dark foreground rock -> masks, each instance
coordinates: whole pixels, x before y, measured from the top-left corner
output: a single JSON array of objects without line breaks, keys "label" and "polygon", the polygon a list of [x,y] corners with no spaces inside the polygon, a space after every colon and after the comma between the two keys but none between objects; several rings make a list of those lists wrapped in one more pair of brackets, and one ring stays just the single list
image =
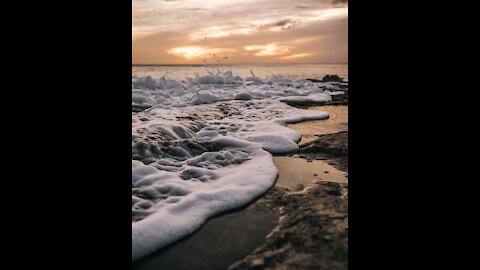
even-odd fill
[{"label": "dark foreground rock", "polygon": [[332,101],[326,103],[323,105],[348,105],[348,89],[346,92],[344,89],[345,93],[344,94],[336,95],[332,96]]},{"label": "dark foreground rock", "polygon": [[348,131],[342,131],[337,133],[322,135],[318,135],[317,139],[306,144],[302,145],[298,152],[300,153],[317,154],[326,153],[333,157],[344,156],[348,156]]},{"label": "dark foreground rock", "polygon": [[322,159],[327,159],[340,170],[344,171],[348,171],[348,131],[343,131],[333,134],[319,135],[317,139],[315,140],[300,146],[300,149],[295,153],[299,156],[308,160]]},{"label": "dark foreground rock", "polygon": [[230,266],[229,270],[252,269],[348,269],[348,184],[329,182],[317,182],[302,192],[289,192],[286,188],[276,187],[267,193],[264,199],[273,207],[280,209],[279,225],[267,238],[265,243],[244,259]]},{"label": "dark foreground rock", "polygon": [[[260,202],[280,212],[279,225],[268,235],[264,244],[255,250],[252,254],[230,266],[228,270],[257,269],[329,269],[338,270],[348,269],[348,184],[323,181],[319,181],[312,184],[302,191],[296,192],[281,186],[276,186],[266,193]],[[329,161],[339,169],[348,172],[348,131],[333,134],[321,135],[315,140],[301,146],[295,154],[308,160],[325,159]]]}]

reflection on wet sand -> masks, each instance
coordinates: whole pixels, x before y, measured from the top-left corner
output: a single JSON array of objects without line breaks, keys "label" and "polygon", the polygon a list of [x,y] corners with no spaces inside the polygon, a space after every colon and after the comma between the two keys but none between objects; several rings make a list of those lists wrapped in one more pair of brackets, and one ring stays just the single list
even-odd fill
[{"label": "reflection on wet sand", "polygon": [[322,111],[329,112],[329,119],[325,120],[308,121],[302,122],[296,124],[286,125],[289,128],[293,129],[302,134],[302,139],[299,144],[301,145],[307,143],[316,139],[318,137],[315,135],[331,134],[339,132],[348,130],[348,106],[340,106],[327,106],[311,107],[307,110]]},{"label": "reflection on wet sand", "polygon": [[301,190],[303,187],[316,181],[326,181],[344,183],[348,182],[347,180],[346,173],[339,170],[322,160],[317,160],[307,161],[306,159],[286,156],[278,156],[274,158],[274,162],[280,173],[276,183],[278,185],[286,186],[293,190]]},{"label": "reflection on wet sand", "polygon": [[[226,269],[234,263],[253,253],[255,249],[265,243],[265,238],[278,224],[279,210],[271,207],[272,197],[278,197],[286,186],[292,191],[302,190],[310,184],[320,181],[327,181],[341,183],[348,183],[347,173],[337,169],[323,160],[307,160],[302,158],[283,156],[277,156],[273,160],[280,173],[274,188],[267,192],[268,199],[261,198],[244,208],[235,210],[213,218],[206,222],[197,232],[173,245],[158,251],[153,254],[134,263],[131,269],[166,269],[175,270]],[[329,120],[309,121],[287,126],[296,130],[302,134],[301,145],[318,138],[314,135],[328,134],[348,130],[348,106],[324,106],[322,107],[312,107],[308,110],[327,111],[330,115]]]}]

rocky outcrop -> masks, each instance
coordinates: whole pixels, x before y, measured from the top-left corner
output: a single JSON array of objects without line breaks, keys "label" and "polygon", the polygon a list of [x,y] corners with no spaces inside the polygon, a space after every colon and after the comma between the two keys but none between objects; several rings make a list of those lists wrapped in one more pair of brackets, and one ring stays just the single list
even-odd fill
[{"label": "rocky outcrop", "polygon": [[348,269],[348,184],[343,184],[331,182],[318,182],[301,192],[288,192],[278,189],[269,193],[271,203],[280,208],[281,215],[279,225],[267,238],[265,244],[258,248],[250,255],[244,259],[230,266],[228,270],[254,269]]},{"label": "rocky outcrop", "polygon": [[317,139],[308,143],[301,145],[300,149],[295,154],[308,160],[313,160],[318,159],[323,160],[327,159],[340,170],[344,171],[348,171],[348,131],[343,131],[333,134],[319,135]]}]

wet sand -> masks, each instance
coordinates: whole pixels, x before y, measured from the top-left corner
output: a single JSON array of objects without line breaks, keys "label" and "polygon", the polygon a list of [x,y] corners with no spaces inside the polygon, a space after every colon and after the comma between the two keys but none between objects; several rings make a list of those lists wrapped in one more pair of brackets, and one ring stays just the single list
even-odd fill
[{"label": "wet sand", "polygon": [[229,265],[243,258],[254,251],[258,246],[262,245],[266,237],[278,224],[279,213],[261,203],[253,203],[248,207],[213,218],[206,222],[197,232],[175,244],[174,245],[158,251],[149,256],[134,263],[132,269],[153,270],[165,269],[172,270],[201,270],[205,269],[214,270],[222,270],[227,269]]},{"label": "wet sand", "polygon": [[337,169],[325,161],[317,160],[308,161],[305,159],[296,157],[278,156],[274,158],[274,162],[280,173],[276,183],[277,185],[285,186],[293,190],[302,190],[304,187],[317,181],[326,181],[342,183],[348,182],[346,175],[346,173]]},{"label": "wet sand", "polygon": [[[236,210],[213,218],[206,222],[197,232],[166,249],[161,250],[135,263],[131,269],[148,270],[152,269],[187,270],[205,269],[214,270],[226,269],[232,264],[244,258],[264,243],[267,236],[278,225],[279,213],[278,209],[272,207],[269,198],[260,198],[259,200],[240,210]],[[280,172],[275,186],[280,187],[284,186],[293,191],[299,191],[316,181],[347,182],[346,173],[338,170],[323,160],[315,160],[311,162],[301,158],[282,156],[277,156],[273,159]]]},{"label": "wet sand", "polygon": [[348,106],[338,105],[340,106],[328,105],[327,106],[313,107],[308,107],[308,110],[320,111],[324,111],[329,113],[329,119],[323,120],[308,121],[289,125],[285,125],[289,128],[293,129],[302,134],[302,139],[299,144],[300,145],[310,142],[316,139],[320,135],[330,134],[348,130]]},{"label": "wet sand", "polygon": [[[242,259],[264,243],[266,236],[278,225],[279,211],[268,206],[260,199],[245,208],[221,215],[209,220],[195,233],[189,237],[166,249],[161,250],[135,263],[132,268],[145,270],[154,269],[170,269],[175,270],[192,269],[227,269],[229,265]],[[300,190],[316,181],[346,182],[345,172],[340,171],[322,160],[315,160],[311,162],[301,158],[280,156],[273,159],[280,173],[275,186],[287,186],[292,190]]]},{"label": "wet sand", "polygon": [[[347,182],[347,174],[330,165],[327,160],[307,160],[302,158],[287,156],[275,156],[274,161],[279,171],[279,177],[274,187],[258,200],[243,208],[220,215],[209,220],[195,233],[172,245],[158,251],[132,264],[132,269],[151,269],[188,270],[205,269],[213,270],[228,269],[229,267],[250,269],[258,263],[257,259],[264,263],[266,258],[262,249],[269,247],[268,240],[276,241],[274,245],[278,245],[278,240],[266,236],[278,234],[279,218],[281,214],[288,222],[290,215],[298,212],[307,213],[312,210],[309,205],[303,210],[279,210],[291,204],[292,200],[298,200],[298,195],[301,198],[313,190],[317,193],[327,189],[344,190]],[[309,108],[311,110],[328,111],[331,119],[305,122],[287,126],[302,133],[301,145],[315,140],[319,134],[334,133],[348,129],[348,111],[346,106],[325,106]],[[316,200],[321,199],[314,197],[300,203],[300,207],[307,204],[320,205]],[[296,228],[286,227],[282,230],[290,230],[303,237],[310,232],[298,233]],[[323,187],[326,181],[340,183],[342,185]],[[323,200],[329,202],[331,194],[327,192]],[[251,254],[257,254],[254,261]],[[296,258],[296,255],[290,255],[286,257]]]}]

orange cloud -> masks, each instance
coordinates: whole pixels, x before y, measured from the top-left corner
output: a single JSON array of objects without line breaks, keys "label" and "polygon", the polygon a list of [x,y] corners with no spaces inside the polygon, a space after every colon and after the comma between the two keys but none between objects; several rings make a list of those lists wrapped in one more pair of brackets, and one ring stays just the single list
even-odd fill
[{"label": "orange cloud", "polygon": [[261,45],[253,45],[245,46],[245,50],[248,51],[255,51],[254,55],[259,56],[270,56],[282,54],[287,53],[290,49],[289,47],[283,46],[278,46],[277,43],[269,43],[271,44]]},{"label": "orange cloud", "polygon": [[292,60],[300,58],[303,58],[314,55],[316,53],[298,53],[300,54],[295,54],[282,57],[278,58],[280,59],[285,60]]},{"label": "orange cloud", "polygon": [[337,9],[332,5],[332,1],[298,0],[294,6],[290,0],[202,0],[201,6],[197,0],[186,0],[170,2],[154,0],[132,0],[132,64],[202,64],[204,59],[211,60],[216,53],[215,61],[226,59],[231,63],[278,63],[292,62],[313,63],[348,63],[348,4]]},{"label": "orange cloud", "polygon": [[209,58],[213,56],[214,54],[221,58],[222,54],[234,53],[237,51],[234,49],[219,48],[215,48],[197,47],[193,46],[191,47],[179,47],[168,50],[167,52],[174,55],[182,57],[186,59],[196,59]]}]

